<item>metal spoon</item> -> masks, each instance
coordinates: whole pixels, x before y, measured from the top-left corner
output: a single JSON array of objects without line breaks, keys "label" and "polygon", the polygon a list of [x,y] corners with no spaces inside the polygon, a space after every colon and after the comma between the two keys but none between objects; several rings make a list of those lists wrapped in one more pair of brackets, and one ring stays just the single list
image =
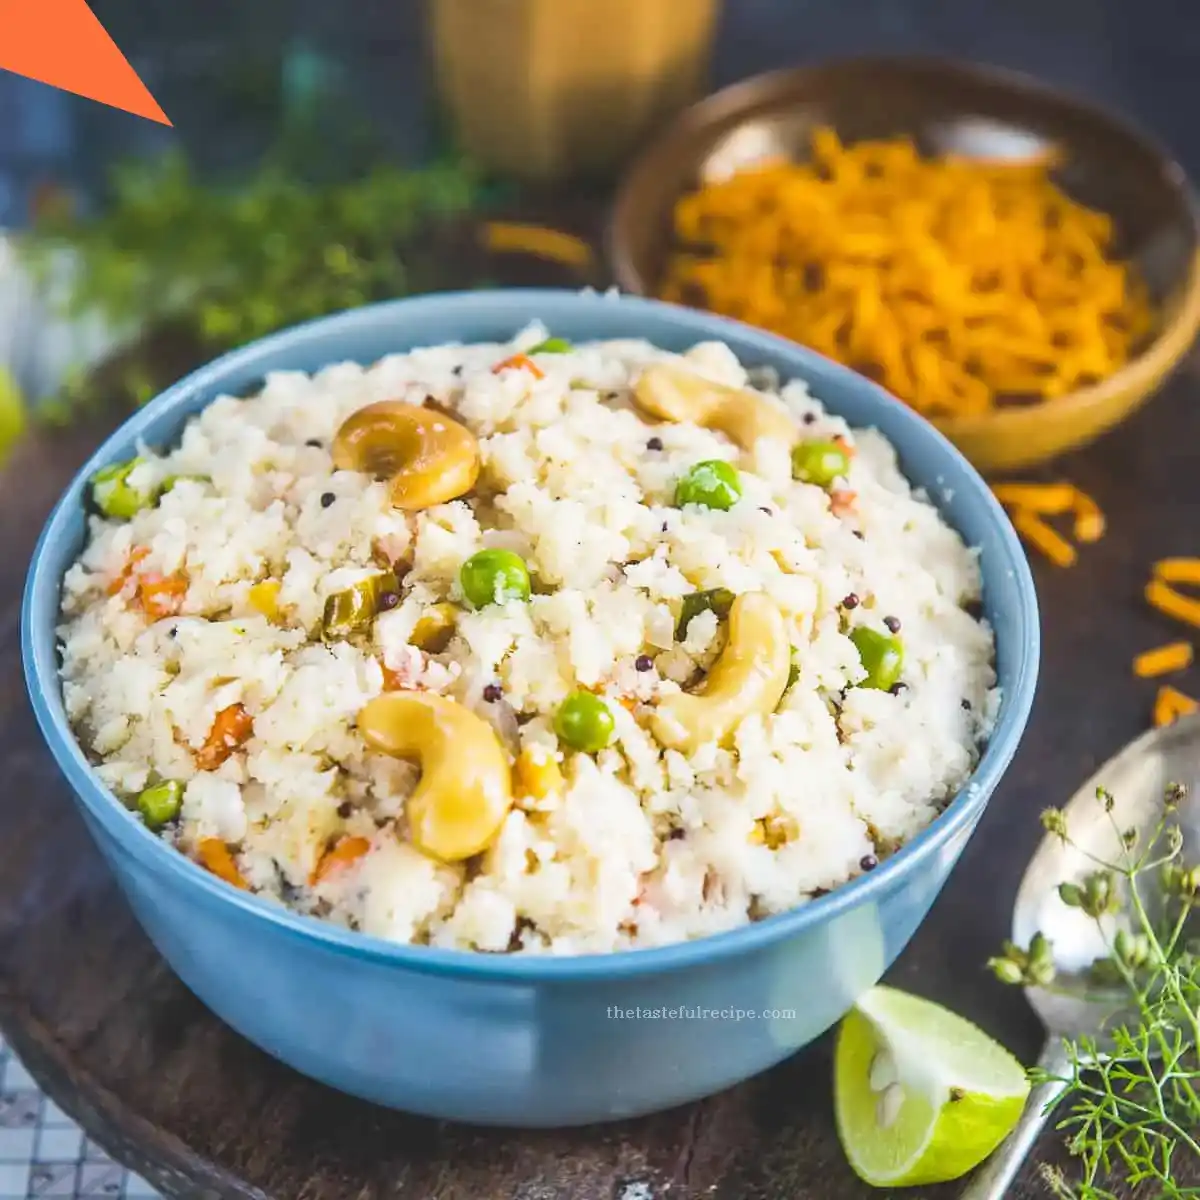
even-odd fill
[{"label": "metal spoon", "polygon": [[[1105,1032],[1123,1012],[1129,995],[1123,990],[1099,995],[1085,973],[1090,964],[1108,952],[1093,920],[1059,900],[1059,883],[1080,880],[1096,867],[1081,851],[1085,850],[1109,861],[1119,861],[1118,830],[1133,828],[1147,835],[1159,821],[1164,790],[1170,782],[1186,785],[1189,796],[1177,817],[1184,836],[1184,860],[1194,863],[1200,857],[1200,713],[1139,737],[1101,767],[1074,795],[1064,811],[1073,847],[1048,833],[1027,867],[1014,906],[1012,942],[1024,948],[1039,929],[1050,942],[1057,971],[1053,992],[1031,986],[1025,995],[1045,1026],[1047,1038],[1037,1065],[1054,1078],[1033,1088],[1018,1125],[973,1177],[961,1200],[1000,1200],[1019,1171],[1072,1072],[1062,1039],[1095,1038],[1101,1055],[1109,1043]],[[1114,808],[1110,816],[1095,796],[1101,786],[1113,796]]]}]

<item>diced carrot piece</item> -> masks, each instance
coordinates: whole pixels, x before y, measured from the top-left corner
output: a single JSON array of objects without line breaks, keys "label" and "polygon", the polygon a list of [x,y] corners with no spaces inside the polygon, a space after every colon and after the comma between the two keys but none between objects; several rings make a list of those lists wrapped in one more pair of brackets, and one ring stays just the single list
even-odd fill
[{"label": "diced carrot piece", "polygon": [[195,755],[196,764],[201,770],[210,771],[220,766],[235,750],[249,739],[253,732],[253,720],[242,704],[238,703],[220,710],[217,714],[204,745]]},{"label": "diced carrot piece", "polygon": [[853,513],[857,495],[853,490],[845,489],[836,489],[830,493],[830,507],[833,514],[839,517],[843,517]]},{"label": "diced carrot piece", "polygon": [[137,566],[149,553],[149,549],[145,547],[135,547],[131,550],[121,571],[109,584],[107,590],[109,595],[116,595],[121,592],[133,574]]},{"label": "diced carrot piece", "polygon": [[507,369],[520,369],[528,371],[537,379],[544,379],[544,373],[531,358],[523,354],[517,354],[498,363],[492,368],[493,372],[498,374]]},{"label": "diced carrot piece", "polygon": [[314,885],[327,877],[334,871],[358,860],[368,852],[371,846],[370,840],[360,836],[342,836],[338,842],[323,855],[310,877],[310,884]]},{"label": "diced carrot piece", "polygon": [[179,612],[188,589],[189,583],[187,576],[178,572],[168,576],[148,572],[138,578],[137,599],[144,612],[153,620],[158,620],[175,614]]},{"label": "diced carrot piece", "polygon": [[237,888],[245,890],[247,886],[226,843],[219,838],[206,838],[199,841],[198,852],[201,864],[211,873]]}]

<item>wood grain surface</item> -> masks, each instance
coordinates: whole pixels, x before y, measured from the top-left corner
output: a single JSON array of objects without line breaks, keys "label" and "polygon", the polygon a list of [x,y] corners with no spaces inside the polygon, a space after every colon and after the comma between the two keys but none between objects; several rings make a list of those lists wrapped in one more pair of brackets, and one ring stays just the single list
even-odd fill
[{"label": "wood grain surface", "polygon": [[[171,975],[139,930],[93,846],[35,729],[21,680],[17,609],[26,566],[39,529],[59,491],[104,431],[91,427],[28,441],[0,477],[0,1025],[39,1083],[109,1151],[171,1195],[290,1200],[857,1200],[876,1195],[853,1177],[840,1153],[832,1120],[828,1038],[756,1080],[686,1109],[619,1125],[560,1133],[488,1132],[408,1117],[343,1097],[282,1067],[226,1029]],[[1100,444],[1063,464],[1061,471],[1097,496],[1110,519],[1110,533],[1067,571],[1035,564],[1042,606],[1045,647],[1041,689],[1026,740],[933,913],[890,975],[891,983],[946,1003],[984,1026],[1028,1062],[1038,1053],[1039,1027],[1020,995],[991,981],[982,964],[1005,935],[1015,887],[1039,836],[1038,811],[1065,798],[1096,765],[1147,726],[1155,685],[1130,677],[1131,656],[1177,633],[1141,603],[1140,589],[1154,557],[1199,552],[1200,476],[1194,452],[1200,441],[1197,371],[1192,363],[1162,396]],[[1038,1162],[1064,1161],[1058,1138],[1047,1133],[1012,1197],[1027,1200],[1046,1194],[1036,1175]],[[953,1197],[958,1187],[919,1189],[930,1200]],[[1200,1185],[1200,1164],[1192,1165],[1190,1181]],[[1181,685],[1200,688],[1200,672]]]}]

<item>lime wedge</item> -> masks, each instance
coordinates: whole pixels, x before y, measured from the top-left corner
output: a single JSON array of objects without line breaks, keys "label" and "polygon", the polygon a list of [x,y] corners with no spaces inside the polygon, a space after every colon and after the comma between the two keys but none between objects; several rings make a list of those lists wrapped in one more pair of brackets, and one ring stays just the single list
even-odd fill
[{"label": "lime wedge", "polygon": [[834,1077],[836,1119],[840,1139],[852,1168],[866,1182],[877,1187],[931,1184],[959,1178],[986,1158],[1018,1121],[1030,1088],[1021,1063],[976,1026],[936,1004],[881,985],[867,992],[841,1023],[837,1038]]}]

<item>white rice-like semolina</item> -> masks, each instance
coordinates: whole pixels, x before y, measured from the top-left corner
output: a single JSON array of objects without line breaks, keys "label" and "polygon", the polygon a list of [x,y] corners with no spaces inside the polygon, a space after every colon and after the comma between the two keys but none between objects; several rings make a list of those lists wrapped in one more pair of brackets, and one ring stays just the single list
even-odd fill
[{"label": "white rice-like semolina", "polygon": [[[175,450],[143,448],[138,483],[178,482],[130,520],[91,519],[89,544],[63,581],[62,670],[66,709],[102,780],[128,804],[155,780],[186,784],[179,818],[163,834],[184,853],[218,838],[250,889],[294,908],[386,939],[486,951],[603,952],[699,937],[797,906],[863,872],[928,824],[970,775],[998,710],[992,631],[977,615],[981,581],[975,554],[900,474],[890,444],[873,430],[851,430],[796,381],[777,392],[802,437],[844,437],[856,449],[844,486],[853,502],[833,505],[826,489],[792,479],[788,446],[763,441],[751,452],[697,425],[649,423],[632,405],[629,390],[648,361],[679,359],[640,341],[595,343],[535,358],[541,374],[492,367],[547,336],[537,325],[505,345],[443,346],[305,373],[271,373],[258,396],[218,398],[187,425]],[[560,764],[566,787],[539,802],[518,800],[487,852],[465,863],[440,864],[407,840],[404,802],[419,777],[413,764],[369,750],[355,727],[357,713],[387,686],[437,690],[490,720],[509,754],[535,747]],[[674,636],[682,596],[710,588],[765,592],[783,611],[800,673],[773,714],[744,719],[729,745],[663,752],[647,719],[659,696],[691,685],[719,654],[725,633],[715,613],[694,617],[681,644]],[[332,467],[331,440],[349,413],[379,399],[431,400],[479,438],[483,473],[469,496],[413,514],[391,507],[385,481]],[[326,597],[378,571],[379,556],[404,565],[399,602],[361,638],[324,643],[317,633]],[[458,570],[483,547],[506,547],[525,557],[537,582],[532,599],[472,610],[464,604]],[[607,698],[617,738],[595,756],[563,749],[552,730],[556,706],[579,686]],[[861,623],[883,630],[885,617],[899,620],[905,658],[900,689],[861,688],[864,670],[848,629]],[[699,459],[736,462],[745,494],[729,512],[673,504],[675,481]],[[208,771],[201,753],[217,715],[237,704],[253,720],[250,738]],[[178,613],[152,620],[138,603],[136,575],[146,572],[187,581]],[[437,601],[460,605],[454,637],[433,655],[409,644],[420,615]],[[682,365],[721,382],[746,386],[748,374],[724,345],[706,342],[684,354]],[[342,834],[370,839],[366,854],[313,882],[322,855]],[[250,600],[252,585],[276,579],[281,616],[269,621]]]}]

